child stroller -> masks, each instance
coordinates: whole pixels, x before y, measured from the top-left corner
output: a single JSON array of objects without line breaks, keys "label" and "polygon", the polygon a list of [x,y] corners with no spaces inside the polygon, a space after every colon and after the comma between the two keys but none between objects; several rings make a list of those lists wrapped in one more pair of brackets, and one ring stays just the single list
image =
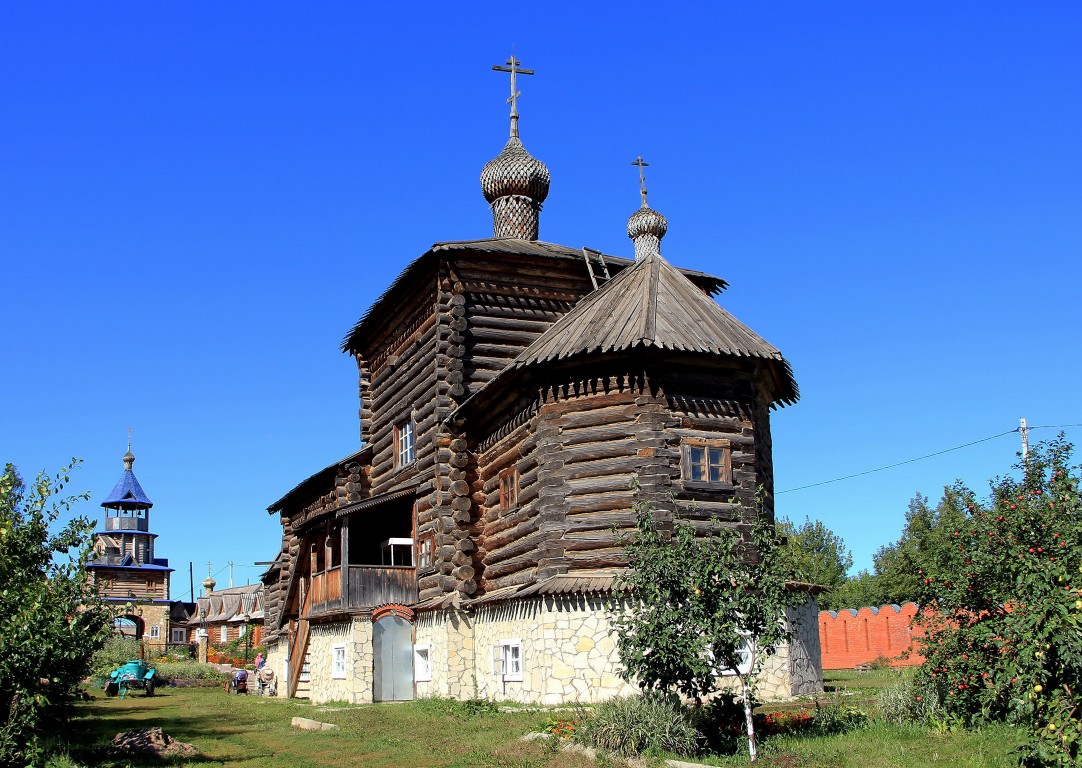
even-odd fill
[{"label": "child stroller", "polygon": [[230,685],[233,693],[238,694],[248,694],[248,673],[245,669],[240,669],[235,672]]},{"label": "child stroller", "polygon": [[276,682],[274,672],[270,667],[265,666],[256,673],[257,681],[257,693],[262,696],[276,696]]}]

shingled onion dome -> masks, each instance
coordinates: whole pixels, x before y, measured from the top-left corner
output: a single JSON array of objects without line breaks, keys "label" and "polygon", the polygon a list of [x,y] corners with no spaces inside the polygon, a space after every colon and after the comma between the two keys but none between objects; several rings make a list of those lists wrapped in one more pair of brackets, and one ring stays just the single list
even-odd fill
[{"label": "shingled onion dome", "polygon": [[644,200],[642,206],[629,219],[627,225],[628,236],[633,240],[636,260],[642,260],[651,255],[660,256],[660,241],[667,231],[667,220],[663,215],[649,207]]},{"label": "shingled onion dome", "polygon": [[539,213],[549,191],[550,173],[546,165],[534,157],[525,149],[515,131],[498,156],[487,163],[482,170],[480,179],[483,193],[493,212],[493,236],[497,238],[514,238],[536,241],[539,235]]}]

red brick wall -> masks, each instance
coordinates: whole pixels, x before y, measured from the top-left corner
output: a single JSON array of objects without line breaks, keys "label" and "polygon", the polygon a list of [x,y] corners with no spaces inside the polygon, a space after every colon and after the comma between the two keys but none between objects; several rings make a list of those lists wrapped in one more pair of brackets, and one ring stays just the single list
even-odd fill
[{"label": "red brick wall", "polygon": [[891,660],[891,666],[920,665],[924,659],[917,652],[904,659],[899,657],[914,644],[914,629],[911,622],[919,609],[915,603],[910,602],[901,606],[887,605],[878,608],[864,607],[858,610],[846,609],[838,612],[824,611],[819,612],[819,627],[823,669],[850,669],[883,657]]}]

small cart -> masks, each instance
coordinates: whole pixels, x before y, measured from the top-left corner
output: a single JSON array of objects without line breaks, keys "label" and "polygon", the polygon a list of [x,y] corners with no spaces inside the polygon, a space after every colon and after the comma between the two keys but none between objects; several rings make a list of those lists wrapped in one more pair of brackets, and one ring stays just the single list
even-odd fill
[{"label": "small cart", "polygon": [[104,689],[106,696],[112,696],[119,695],[122,699],[130,689],[143,689],[146,696],[154,696],[156,670],[147,667],[143,660],[131,660],[112,672],[105,684]]}]

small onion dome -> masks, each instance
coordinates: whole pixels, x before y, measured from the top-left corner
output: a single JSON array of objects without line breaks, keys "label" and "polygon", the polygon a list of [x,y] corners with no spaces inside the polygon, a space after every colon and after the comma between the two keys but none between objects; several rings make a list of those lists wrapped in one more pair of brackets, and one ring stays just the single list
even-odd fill
[{"label": "small onion dome", "polygon": [[528,153],[517,136],[512,136],[498,156],[487,163],[481,173],[481,185],[485,200],[491,204],[501,197],[516,196],[530,198],[539,205],[545,200],[548,194],[551,178],[547,166]]},{"label": "small onion dome", "polygon": [[642,259],[649,255],[660,255],[660,241],[667,231],[667,220],[663,215],[649,207],[645,204],[629,218],[627,226],[628,235],[634,242],[636,259]]},{"label": "small onion dome", "polygon": [[126,470],[132,470],[135,457],[129,449],[126,453],[122,458],[124,465]]},{"label": "small onion dome", "polygon": [[216,585],[216,581],[209,575],[202,583],[206,593],[209,594],[211,593]]}]

